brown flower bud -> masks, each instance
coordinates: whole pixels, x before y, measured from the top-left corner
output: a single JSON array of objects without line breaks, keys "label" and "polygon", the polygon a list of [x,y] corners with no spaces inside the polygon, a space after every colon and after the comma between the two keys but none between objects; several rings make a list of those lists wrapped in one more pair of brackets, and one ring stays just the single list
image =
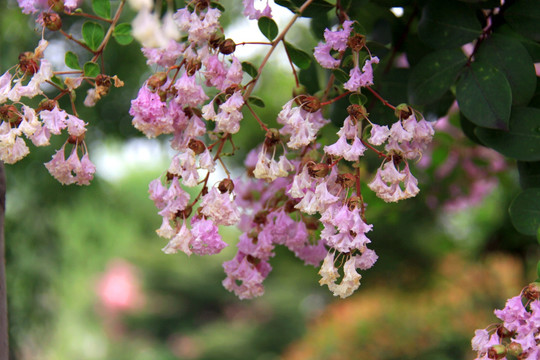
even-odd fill
[{"label": "brown flower bud", "polygon": [[232,85],[228,87],[225,91],[225,92],[227,95],[231,95],[240,90],[241,87],[237,84],[232,84]]},{"label": "brown flower bud", "polygon": [[183,110],[185,115],[189,118],[193,117],[191,116],[196,116],[201,117],[202,115],[200,109],[191,107],[185,107]]},{"label": "brown flower bud", "polygon": [[361,105],[353,104],[347,107],[347,111],[352,118],[358,121],[358,120],[367,119],[368,115],[366,108]]},{"label": "brown flower bud", "polygon": [[295,199],[291,199],[287,201],[284,206],[284,211],[287,213],[291,213],[296,211],[299,210],[294,207],[301,201],[296,199]]},{"label": "brown flower bud", "polygon": [[64,11],[64,1],[62,0],[48,0],[48,3],[49,9],[55,12],[60,13]]},{"label": "brown flower bud", "polygon": [[396,117],[400,119],[406,119],[411,116],[414,112],[414,110],[408,105],[404,103],[397,105],[394,112]]},{"label": "brown flower bud", "polygon": [[305,217],[303,220],[308,230],[317,230],[319,227],[320,222],[318,219],[310,217]]},{"label": "brown flower bud", "polygon": [[355,186],[356,182],[356,177],[353,175],[349,173],[345,173],[343,174],[338,174],[337,177],[336,182],[344,188],[351,188]]},{"label": "brown flower bud", "polygon": [[220,182],[218,186],[218,190],[222,193],[228,192],[231,193],[234,189],[234,184],[232,180],[228,178],[225,178]]},{"label": "brown flower bud", "polygon": [[235,42],[231,39],[226,39],[219,45],[219,49],[220,53],[225,54],[223,55],[228,55],[234,52],[236,47],[236,46]]},{"label": "brown flower bud", "polygon": [[21,71],[29,75],[32,75],[39,71],[40,65],[39,59],[37,58],[33,52],[24,52],[19,55],[19,64]]},{"label": "brown flower bud", "polygon": [[267,220],[268,211],[266,210],[261,210],[255,215],[253,221],[257,224],[263,225],[266,224]]},{"label": "brown flower bud", "polygon": [[71,135],[70,135],[68,139],[68,143],[73,144],[79,144],[83,142],[85,138],[85,133],[84,133],[79,136]]},{"label": "brown flower bud", "polygon": [[189,205],[183,210],[179,210],[176,214],[177,219],[178,218],[185,219],[189,217],[191,215],[192,211],[192,207],[193,206]]},{"label": "brown flower bud", "polygon": [[20,122],[21,117],[20,116],[18,112],[16,107],[13,105],[4,105],[0,107],[0,119],[7,122],[16,123]]},{"label": "brown flower bud", "polygon": [[315,163],[311,162],[306,165],[308,168],[308,173],[311,177],[316,178],[322,178],[329,174],[330,169],[328,165],[319,163]]},{"label": "brown flower bud", "polygon": [[362,200],[357,196],[353,196],[348,200],[347,205],[349,210],[351,211],[357,208],[360,208],[362,204]]},{"label": "brown flower bud", "polygon": [[498,326],[496,331],[499,338],[510,338],[514,336],[514,332],[511,331],[506,328],[501,324],[502,325]]},{"label": "brown flower bud", "polygon": [[186,63],[186,72],[188,76],[193,76],[197,71],[201,69],[202,65],[201,61],[195,59]]},{"label": "brown flower bud", "polygon": [[199,11],[201,11],[209,7],[211,2],[210,0],[196,0],[195,3],[195,9]]},{"label": "brown flower bud", "polygon": [[167,181],[171,181],[176,175],[172,173],[168,172],[166,174],[166,179]]},{"label": "brown flower bud", "polygon": [[493,359],[501,359],[505,357],[507,352],[506,348],[504,345],[498,344],[490,347],[487,354],[488,358]]},{"label": "brown flower bud", "polygon": [[52,111],[58,104],[56,100],[50,99],[46,99],[41,102],[36,110],[36,112],[40,112],[42,110],[47,110]]},{"label": "brown flower bud", "polygon": [[271,148],[278,143],[280,139],[280,135],[278,130],[274,128],[270,128],[266,133],[265,137],[264,144],[267,148]]},{"label": "brown flower bud", "polygon": [[167,74],[164,72],[157,72],[150,77],[147,82],[147,86],[152,90],[155,90],[159,88],[165,84],[167,80]]},{"label": "brown flower bud", "polygon": [[46,28],[52,31],[58,31],[62,26],[62,21],[60,16],[56,13],[43,13],[42,15],[42,19],[44,24]]},{"label": "brown flower bud", "polygon": [[221,33],[215,33],[213,34],[212,34],[208,42],[210,47],[213,49],[215,49],[219,48],[221,43],[225,40],[224,35]]},{"label": "brown flower bud", "polygon": [[206,148],[205,144],[201,141],[196,139],[191,138],[188,144],[188,148],[194,151],[195,154],[198,155],[202,153],[203,153]]},{"label": "brown flower bud", "polygon": [[523,294],[527,299],[532,300],[536,300],[540,298],[540,282],[533,282],[528,285]]},{"label": "brown flower bud", "polygon": [[355,34],[349,37],[347,42],[347,46],[351,48],[352,51],[358,52],[364,47],[366,43],[366,39],[363,35],[355,33]]},{"label": "brown flower bud", "polygon": [[321,109],[321,104],[319,99],[313,96],[303,95],[299,95],[296,101],[303,110],[313,113]]}]

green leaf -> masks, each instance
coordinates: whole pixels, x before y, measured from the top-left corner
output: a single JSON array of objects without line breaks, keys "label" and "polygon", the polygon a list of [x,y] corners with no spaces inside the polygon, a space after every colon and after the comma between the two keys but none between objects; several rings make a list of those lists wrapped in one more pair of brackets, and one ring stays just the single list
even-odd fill
[{"label": "green leaf", "polygon": [[265,103],[264,102],[260,97],[254,96],[250,96],[248,99],[249,102],[254,105],[259,107],[263,108],[265,107]]},{"label": "green leaf", "polygon": [[212,1],[210,4],[211,8],[215,8],[219,10],[223,13],[226,9],[223,5],[217,2]]},{"label": "green leaf", "polygon": [[355,93],[349,96],[349,101],[351,104],[362,105],[366,104],[367,102],[367,98],[365,95],[357,93]]},{"label": "green leaf", "polygon": [[504,10],[504,18],[512,28],[524,36],[532,39],[536,41],[540,41],[540,2],[537,0],[519,0]]},{"label": "green leaf", "polygon": [[519,174],[519,178],[521,187],[525,189],[528,188],[533,188],[535,187],[540,188],[540,161],[534,162],[530,162],[518,161],[517,164]]},{"label": "green leaf", "polygon": [[521,43],[527,50],[531,58],[534,63],[540,62],[540,43],[532,40],[521,35],[515,31],[511,29],[511,27],[505,24],[498,28],[498,32],[500,35],[515,39],[518,39]]},{"label": "green leaf", "polygon": [[540,161],[540,109],[532,108],[521,108],[517,107],[512,109],[512,113],[509,124],[509,130],[507,131],[482,128],[478,128],[474,131],[477,136],[485,145],[494,149],[504,155],[522,161]]},{"label": "green leaf", "polygon": [[63,89],[64,88],[64,84],[62,80],[56,76],[53,76],[51,79],[51,81],[57,85],[61,88]]},{"label": "green leaf", "polygon": [[131,24],[127,23],[123,23],[116,25],[116,27],[115,27],[112,35],[118,43],[118,44],[122,45],[126,45],[130,44],[133,40],[133,38],[131,34],[132,31]]},{"label": "green leaf", "polygon": [[349,80],[349,76],[344,70],[337,68],[339,69],[336,69],[332,70],[332,74],[333,73],[336,80],[337,81],[343,84],[344,83],[345,83]]},{"label": "green leaf", "polygon": [[427,121],[436,121],[440,118],[448,114],[450,108],[455,101],[455,97],[451,91],[447,91],[441,98],[434,102],[429,104],[425,105],[422,111],[422,113]]},{"label": "green leaf", "polygon": [[245,72],[253,78],[257,77],[258,71],[252,63],[245,61],[243,62],[242,63],[242,68],[244,72]]},{"label": "green leaf", "polygon": [[311,63],[311,58],[309,54],[304,51],[297,48],[291,44],[285,41],[284,42],[286,51],[291,59],[292,62],[301,69],[308,69]]},{"label": "green leaf", "polygon": [[93,62],[88,62],[86,63],[85,63],[83,68],[85,77],[88,77],[93,78],[99,75],[100,74],[100,70],[99,65]]},{"label": "green leaf", "polygon": [[273,41],[276,37],[278,34],[278,27],[276,23],[271,18],[265,17],[261,17],[258,21],[258,26],[261,32],[268,40]]},{"label": "green leaf", "polygon": [[319,72],[320,68],[313,61],[308,69],[300,69],[298,76],[300,84],[304,86],[309,94],[314,94],[320,90],[319,76]]},{"label": "green leaf", "polygon": [[110,4],[110,0],[92,0],[92,7],[96,15],[100,16],[107,19],[110,19],[111,9]]},{"label": "green leaf", "polygon": [[428,45],[436,49],[457,47],[467,43],[479,37],[482,31],[482,27],[476,16],[474,8],[464,3],[451,0],[429,0],[423,9],[421,18],[418,27],[418,32],[420,39]]},{"label": "green leaf", "polygon": [[475,131],[478,127],[470,121],[460,112],[460,125],[463,132],[471,141],[480,145],[484,146],[484,145],[477,136],[476,137]]},{"label": "green leaf", "polygon": [[[302,17],[315,17],[319,16],[323,13],[327,12],[336,6],[331,3],[324,0],[314,0],[305,10],[302,14]],[[306,0],[275,0],[275,3],[281,6],[285,7],[294,13],[296,13]]]},{"label": "green leaf", "polygon": [[467,118],[476,125],[489,128],[507,129],[510,115],[510,111],[512,98],[510,86],[503,73],[492,66],[488,64],[477,61],[469,66],[462,75],[457,84],[456,91],[456,96],[460,109]]},{"label": "green leaf", "polygon": [[70,51],[67,51],[65,55],[65,65],[72,69],[79,70],[81,69],[79,62],[78,56],[74,53]]},{"label": "green leaf", "polygon": [[512,92],[512,103],[515,105],[526,105],[532,97],[536,88],[536,74],[534,64],[529,54],[524,46],[517,39],[513,39],[495,34],[481,44],[479,50],[475,56],[475,60],[491,64],[502,72],[508,81]]},{"label": "green leaf", "polygon": [[432,53],[424,57],[413,69],[410,75],[408,84],[409,100],[413,105],[419,105],[431,103],[442,97],[445,93],[454,83],[460,71],[467,62],[467,58],[460,49],[450,49],[446,50],[440,50]]},{"label": "green leaf", "polygon": [[88,47],[93,50],[97,50],[104,38],[104,30],[101,25],[94,22],[87,21],[83,24],[82,29],[82,36],[84,40]]},{"label": "green leaf", "polygon": [[536,236],[540,225],[540,188],[531,188],[525,190],[519,194],[517,196],[510,205],[509,210],[511,220],[515,228],[521,233],[527,235]]}]

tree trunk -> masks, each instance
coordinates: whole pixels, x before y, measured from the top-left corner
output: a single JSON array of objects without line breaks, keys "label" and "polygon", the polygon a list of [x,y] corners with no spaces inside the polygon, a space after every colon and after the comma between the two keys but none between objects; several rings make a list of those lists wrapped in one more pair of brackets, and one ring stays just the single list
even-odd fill
[{"label": "tree trunk", "polygon": [[5,247],[4,228],[5,208],[6,186],[5,171],[3,162],[0,161],[0,360],[8,360],[9,358],[8,323],[7,293],[5,267]]}]

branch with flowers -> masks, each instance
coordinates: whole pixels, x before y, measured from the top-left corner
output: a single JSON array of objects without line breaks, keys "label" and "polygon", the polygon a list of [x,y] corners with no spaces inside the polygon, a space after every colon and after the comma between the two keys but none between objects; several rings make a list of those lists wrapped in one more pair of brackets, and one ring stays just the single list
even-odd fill
[{"label": "branch with flowers", "polygon": [[[34,15],[43,37],[34,51],[22,53],[17,64],[0,76],[0,160],[11,165],[30,153],[25,138],[37,146],[48,146],[51,135],[67,134],[65,142],[45,166],[61,184],[89,185],[95,171],[85,141],[86,123],[78,117],[76,94],[83,82],[90,84],[83,105],[93,106],[123,81],[105,71],[104,52],[112,38],[124,46],[134,38],[142,44],[142,53],[154,71],[143,83],[129,110],[133,126],[149,138],[167,137],[174,154],[168,168],[149,184],[149,194],[163,220],[157,234],[167,240],[164,254],[214,255],[228,246],[219,233],[218,226],[236,226],[241,230],[236,257],[222,264],[226,275],[222,285],[243,300],[262,296],[276,246],[283,245],[307,265],[319,267],[320,281],[336,296],[347,298],[359,288],[362,271],[371,268],[378,259],[367,234],[374,230],[363,191],[370,191],[389,204],[414,197],[421,191],[413,170],[428,151],[435,133],[432,121],[448,114],[454,102],[459,108],[463,133],[476,142],[522,163],[520,175],[528,181],[509,211],[518,231],[536,236],[539,223],[540,185],[530,178],[535,176],[536,167],[522,164],[540,162],[537,129],[540,124],[540,109],[533,58],[537,63],[539,34],[529,18],[518,18],[525,10],[538,11],[539,5],[527,0],[504,3],[428,2],[403,6],[403,17],[391,14],[386,6],[371,4],[406,31],[390,41],[391,51],[377,40],[379,35],[351,0],[275,1],[292,12],[291,20],[280,31],[267,1],[243,0],[243,15],[256,22],[268,42],[238,41],[226,37],[220,18],[225,6],[208,0],[192,0],[180,8],[151,1],[131,1],[137,13],[131,24],[120,22],[126,0],[119,2],[112,17],[110,0],[93,0],[91,13],[81,9],[81,2],[18,0],[24,13]],[[252,95],[279,45],[284,47],[296,87],[276,117],[277,129],[261,118],[255,107],[261,100]],[[245,158],[246,176],[234,179],[225,158],[236,155],[235,134],[241,133],[245,113],[250,113],[261,129],[259,145]],[[44,55],[49,33],[57,33],[92,56],[82,67],[75,52],[65,52],[65,64],[74,71],[55,71]],[[323,22],[314,33],[320,41],[313,49],[302,49],[285,40],[302,16]],[[485,358],[499,358],[505,343],[483,331],[477,334],[473,347]],[[267,44],[259,67],[235,56],[236,47]],[[80,35],[66,32],[61,22],[67,17],[85,17]],[[538,292],[529,291],[528,311],[535,315]],[[322,129],[332,123],[337,129],[334,139],[321,136]],[[425,49],[416,52],[406,39],[414,34]],[[533,358],[535,349],[522,343],[520,357]],[[43,98],[37,107],[30,107],[24,99]],[[58,100],[68,96],[70,109],[61,109]],[[387,84],[397,81],[401,92],[395,95]],[[501,48],[514,50],[516,57],[504,58]],[[537,338],[538,323],[525,336]],[[192,197],[185,188],[195,188],[198,193]],[[214,181],[221,168],[226,177]],[[322,77],[320,84],[305,80]],[[55,91],[44,90],[47,84]]]}]

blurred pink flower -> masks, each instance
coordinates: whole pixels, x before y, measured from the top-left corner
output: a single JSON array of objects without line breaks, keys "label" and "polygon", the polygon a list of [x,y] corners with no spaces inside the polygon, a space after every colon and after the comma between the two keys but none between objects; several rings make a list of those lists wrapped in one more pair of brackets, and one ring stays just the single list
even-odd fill
[{"label": "blurred pink flower", "polygon": [[140,290],[140,286],[135,267],[129,263],[123,260],[116,259],[109,263],[105,272],[98,281],[97,287],[96,291],[101,304],[108,312],[118,312],[136,309],[140,307],[143,303],[143,295]]}]

